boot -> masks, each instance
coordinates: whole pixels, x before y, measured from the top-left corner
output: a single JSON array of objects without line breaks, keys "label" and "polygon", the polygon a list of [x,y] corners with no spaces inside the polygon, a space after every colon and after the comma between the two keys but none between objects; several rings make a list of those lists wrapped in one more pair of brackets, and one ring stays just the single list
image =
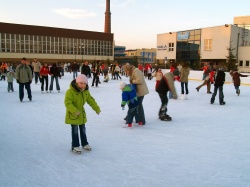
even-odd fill
[{"label": "boot", "polygon": [[128,124],[128,127],[131,128],[132,128],[132,123]]}]

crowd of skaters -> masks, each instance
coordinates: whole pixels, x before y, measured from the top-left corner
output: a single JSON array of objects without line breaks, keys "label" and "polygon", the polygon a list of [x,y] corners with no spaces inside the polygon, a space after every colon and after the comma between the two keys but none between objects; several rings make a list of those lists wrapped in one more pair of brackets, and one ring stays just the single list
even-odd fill
[{"label": "crowd of skaters", "polygon": [[[36,58],[31,62],[25,58],[22,58],[21,64],[17,65],[9,63],[2,62],[0,66],[1,80],[5,80],[6,75],[8,84],[7,89],[8,92],[14,92],[13,83],[14,78],[19,84],[19,98],[22,102],[24,95],[24,87],[27,91],[29,100],[32,101],[32,95],[30,85],[33,81],[41,84],[41,93],[49,93],[53,91],[54,81],[56,90],[60,93],[60,87],[59,80],[64,76],[64,72],[72,73],[72,81],[80,74],[84,74],[88,78],[92,78],[91,87],[98,87],[101,83],[100,76],[103,76],[103,82],[107,83],[111,80],[122,80],[122,76],[129,76],[130,78],[134,76],[131,71],[126,71],[124,64],[112,63],[114,64],[109,65],[100,61],[97,61],[91,64],[87,61],[81,64],[76,62],[70,63],[57,63],[49,64],[45,62],[41,64]],[[162,73],[161,69],[157,65],[153,68],[151,64],[141,64],[139,63],[137,67],[132,66],[142,73],[142,81],[146,79],[150,80],[154,77],[156,81],[155,88],[159,95],[162,102],[161,110],[166,113],[167,99],[176,99],[176,92],[174,84],[174,80],[180,82],[180,86],[181,94],[180,99],[186,99],[189,93],[188,84],[188,77],[191,70],[186,62],[179,64],[173,63],[170,67],[170,71],[168,75]],[[211,64],[205,61],[203,69],[203,83],[195,88],[198,92],[203,86],[207,86],[207,93],[212,94],[211,101],[213,105],[218,89],[219,93],[219,100],[221,105],[225,105],[223,90],[223,86],[225,79],[224,69],[222,67],[215,64]],[[230,71],[234,84],[237,95],[240,95],[240,77],[244,77],[249,76],[238,73],[237,69],[235,69]],[[167,87],[162,93],[159,93],[159,85]],[[211,91],[211,84],[214,84],[213,94]],[[163,98],[162,95],[167,94],[168,91],[168,98]],[[26,72],[27,76],[25,77],[19,76]],[[135,89],[138,90],[138,85]],[[171,81],[169,76],[169,75],[171,75]],[[49,76],[50,78],[50,85],[49,82]]]}]

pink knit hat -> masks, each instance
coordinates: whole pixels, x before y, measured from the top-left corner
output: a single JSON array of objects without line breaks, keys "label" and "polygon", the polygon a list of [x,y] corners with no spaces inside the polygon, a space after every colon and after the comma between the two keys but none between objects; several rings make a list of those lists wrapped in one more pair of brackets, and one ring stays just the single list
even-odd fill
[{"label": "pink knit hat", "polygon": [[88,84],[88,78],[83,74],[79,74],[81,75],[78,75],[76,79],[76,83],[82,82],[86,84]]}]

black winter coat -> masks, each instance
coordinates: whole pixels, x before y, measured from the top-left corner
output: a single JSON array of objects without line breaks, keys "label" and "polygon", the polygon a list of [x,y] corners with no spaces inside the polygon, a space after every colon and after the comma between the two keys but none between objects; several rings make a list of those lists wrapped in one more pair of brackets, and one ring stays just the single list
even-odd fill
[{"label": "black winter coat", "polygon": [[220,70],[216,73],[215,78],[215,84],[213,85],[218,86],[223,86],[223,85],[225,81],[225,72],[221,70]]},{"label": "black winter coat", "polygon": [[89,78],[90,76],[91,78],[91,73],[90,68],[87,64],[87,66],[85,65],[83,65],[81,69],[81,74],[87,75],[85,76]]}]

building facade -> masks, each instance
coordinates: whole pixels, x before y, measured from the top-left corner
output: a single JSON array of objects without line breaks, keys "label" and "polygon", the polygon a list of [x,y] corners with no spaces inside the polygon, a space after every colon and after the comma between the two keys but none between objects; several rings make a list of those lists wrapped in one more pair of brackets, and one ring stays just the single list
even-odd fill
[{"label": "building facade", "polygon": [[[224,24],[226,25],[205,28],[197,29],[175,32],[171,32],[157,35],[157,61],[160,63],[166,63],[175,62],[179,63],[184,62],[188,62],[191,68],[196,69],[200,66],[202,62],[227,63],[227,57],[229,53],[228,49],[231,47],[233,55],[235,56],[238,66],[239,71],[244,72],[250,72],[249,62],[250,58],[247,54],[250,54],[249,48],[250,44],[250,30],[243,28],[233,24]],[[243,63],[238,63],[241,61]]]},{"label": "building facade", "polygon": [[127,57],[134,58],[136,58],[137,63],[146,64],[146,63],[155,64],[156,62],[156,48],[143,48],[141,49],[134,49],[126,50],[125,52]]},{"label": "building facade", "polygon": [[94,61],[97,60],[114,60],[114,38],[113,34],[109,33],[94,32],[88,31],[77,30],[58,28],[38,26],[25,25],[5,23],[0,23],[0,61],[11,62],[19,61],[23,57],[30,59],[36,58],[42,61],[53,62],[64,61],[71,62],[76,61],[80,62],[84,60]]}]

